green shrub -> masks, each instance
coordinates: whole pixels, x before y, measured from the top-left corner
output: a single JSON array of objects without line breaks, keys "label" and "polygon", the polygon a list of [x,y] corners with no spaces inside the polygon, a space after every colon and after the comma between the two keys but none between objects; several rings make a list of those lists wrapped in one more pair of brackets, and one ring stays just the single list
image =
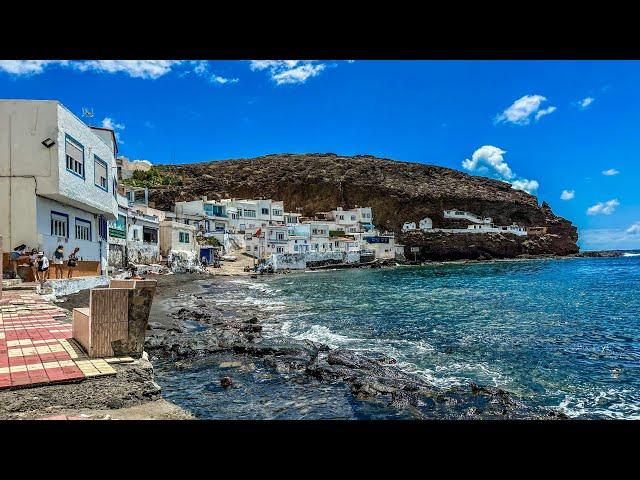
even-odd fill
[{"label": "green shrub", "polygon": [[135,170],[131,178],[122,180],[122,183],[129,186],[151,188],[166,185],[180,185],[181,183],[179,179],[169,174],[161,167],[153,166],[147,171]]}]

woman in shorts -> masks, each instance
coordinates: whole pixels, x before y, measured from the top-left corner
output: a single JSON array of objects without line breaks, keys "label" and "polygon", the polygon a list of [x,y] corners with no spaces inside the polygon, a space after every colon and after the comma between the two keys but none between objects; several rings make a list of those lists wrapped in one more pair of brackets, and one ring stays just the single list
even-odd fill
[{"label": "woman in shorts", "polygon": [[18,276],[17,268],[19,259],[24,255],[27,247],[23,243],[12,250],[10,254],[10,258],[13,268],[14,278],[17,278]]},{"label": "woman in shorts", "polygon": [[53,262],[55,273],[55,279],[63,279],[64,251],[64,247],[60,244],[53,254]]},{"label": "woman in shorts", "polygon": [[44,254],[44,252],[38,252],[37,263],[37,280],[42,283],[49,278],[49,262],[48,258]]},{"label": "woman in shorts", "polygon": [[77,266],[77,260],[78,262],[77,253],[79,251],[79,247],[75,247],[71,254],[69,255],[67,263],[68,273],[67,278],[70,278],[69,279],[73,277],[73,272]]}]

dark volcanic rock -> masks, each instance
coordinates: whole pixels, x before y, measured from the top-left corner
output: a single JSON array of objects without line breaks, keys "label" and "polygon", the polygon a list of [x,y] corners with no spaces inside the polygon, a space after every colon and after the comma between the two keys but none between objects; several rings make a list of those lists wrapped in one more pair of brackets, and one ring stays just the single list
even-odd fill
[{"label": "dark volcanic rock", "polygon": [[[436,388],[415,375],[406,372],[397,366],[395,359],[381,353],[343,349],[332,349],[322,343],[281,337],[263,339],[257,319],[253,317],[245,321],[234,318],[220,318],[204,330],[178,333],[161,330],[153,330],[145,347],[156,356],[168,356],[172,358],[176,369],[192,368],[217,362],[216,354],[241,356],[242,361],[226,361],[220,364],[228,367],[244,365],[247,357],[262,359],[265,365],[274,369],[277,373],[288,375],[293,381],[309,378],[330,382],[342,382],[348,386],[355,397],[362,400],[381,402],[393,408],[410,410],[417,418],[545,418],[553,416],[552,412],[529,409],[504,390],[472,384],[446,389]],[[183,308],[175,315],[180,318],[189,319],[199,318],[206,323],[208,318],[202,310],[194,311]]]},{"label": "dark volcanic rock", "polygon": [[[305,216],[340,206],[347,208],[359,205],[371,205],[374,215],[374,223],[384,229],[399,232],[403,223],[409,221],[417,222],[424,217],[431,218],[435,228],[456,226],[442,215],[444,209],[458,209],[472,212],[483,217],[490,216],[498,225],[509,225],[514,222],[522,226],[547,226],[549,239],[536,240],[532,246],[513,247],[514,256],[521,253],[565,255],[578,252],[576,228],[568,221],[555,215],[545,202],[539,207],[536,197],[522,191],[512,189],[508,183],[482,177],[472,176],[456,170],[424,164],[411,163],[360,155],[351,157],[315,153],[311,154],[280,154],[248,159],[229,160],[183,165],[166,165],[158,167],[164,173],[179,180],[177,185],[159,186],[151,190],[151,199],[159,208],[170,209],[176,201],[192,200],[204,196],[211,198],[246,197],[265,197],[283,200],[288,211],[301,211]],[[413,246],[423,246],[446,253],[442,246],[428,247],[431,238],[411,238]],[[478,258],[474,252],[471,256],[460,256],[464,250],[454,247],[451,258]],[[480,241],[478,248],[490,252]]]}]

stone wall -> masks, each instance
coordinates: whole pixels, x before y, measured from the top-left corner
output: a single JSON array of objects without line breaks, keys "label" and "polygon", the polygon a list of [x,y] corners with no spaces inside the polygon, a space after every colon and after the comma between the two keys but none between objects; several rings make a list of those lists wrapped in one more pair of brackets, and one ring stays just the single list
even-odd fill
[{"label": "stone wall", "polygon": [[360,252],[341,252],[333,251],[331,252],[311,252],[288,254],[272,254],[269,261],[275,270],[282,270],[286,269],[295,270],[300,270],[315,266],[324,266],[333,264],[356,263],[360,263]]},{"label": "stone wall", "polygon": [[142,242],[129,242],[128,249],[128,261],[133,263],[142,264],[147,264],[156,263],[160,260],[159,255],[159,249],[158,244],[154,244]]},{"label": "stone wall", "polygon": [[204,270],[200,263],[198,254],[192,252],[171,250],[169,253],[168,258],[168,267],[172,272],[177,273],[200,272]]}]

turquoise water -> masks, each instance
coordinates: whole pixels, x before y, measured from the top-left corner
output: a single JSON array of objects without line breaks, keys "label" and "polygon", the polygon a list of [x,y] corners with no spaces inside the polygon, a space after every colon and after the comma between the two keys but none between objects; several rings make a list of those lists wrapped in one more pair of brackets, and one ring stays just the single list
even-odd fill
[{"label": "turquoise water", "polygon": [[640,418],[640,256],[624,257],[521,261],[298,273],[250,281],[237,279],[238,292],[220,300],[259,305],[274,317],[265,334],[283,334],[324,342],[332,346],[383,351],[397,358],[403,367],[422,376],[434,384],[444,386],[472,381],[504,388],[521,397],[526,403],[556,408],[574,417]]}]

